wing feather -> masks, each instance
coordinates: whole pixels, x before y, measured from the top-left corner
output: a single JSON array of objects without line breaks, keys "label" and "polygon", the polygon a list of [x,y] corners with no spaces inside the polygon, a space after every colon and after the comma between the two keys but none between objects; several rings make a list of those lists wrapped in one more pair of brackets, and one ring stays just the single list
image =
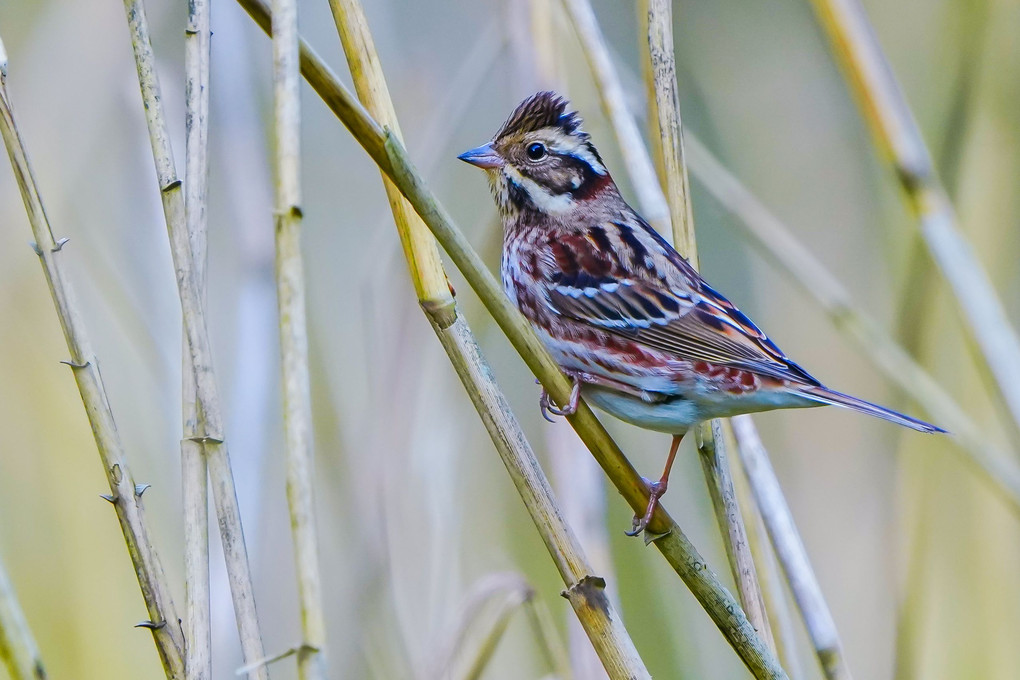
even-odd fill
[{"label": "wing feather", "polygon": [[570,264],[550,273],[548,280],[554,283],[547,290],[547,303],[555,313],[614,333],[656,350],[673,354],[683,359],[737,367],[779,379],[812,385],[819,384],[814,378],[786,357],[756,325],[720,294],[713,290],[675,250],[636,215],[632,213],[626,221],[607,223],[599,226],[599,239],[559,235],[549,243],[557,257],[543,258],[545,262]]}]

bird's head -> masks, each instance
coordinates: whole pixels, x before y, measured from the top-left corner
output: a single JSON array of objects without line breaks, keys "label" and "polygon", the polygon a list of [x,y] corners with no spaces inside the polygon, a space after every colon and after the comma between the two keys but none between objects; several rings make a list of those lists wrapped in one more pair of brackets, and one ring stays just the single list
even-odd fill
[{"label": "bird's head", "polygon": [[554,92],[540,92],[523,101],[514,111],[489,143],[463,153],[459,158],[486,171],[498,206],[505,219],[529,211],[552,216],[563,216],[612,185],[612,180],[588,134],[581,130],[581,120],[576,112],[568,111],[568,101]]}]

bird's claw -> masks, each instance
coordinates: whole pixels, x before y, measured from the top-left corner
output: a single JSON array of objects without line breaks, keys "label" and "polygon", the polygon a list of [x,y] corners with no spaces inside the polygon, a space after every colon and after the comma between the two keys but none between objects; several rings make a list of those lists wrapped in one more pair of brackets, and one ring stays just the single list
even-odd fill
[{"label": "bird's claw", "polygon": [[649,499],[646,511],[643,516],[639,516],[635,515],[632,522],[632,529],[624,532],[628,536],[634,537],[644,532],[651,521],[658,504],[658,500],[667,491],[667,484],[661,480],[657,482],[650,482],[642,477],[642,479],[649,491]]},{"label": "bird's claw", "polygon": [[555,421],[548,415],[551,414],[559,416],[568,416],[574,414],[577,410],[579,403],[580,396],[581,382],[579,378],[575,376],[571,376],[573,385],[568,402],[565,406],[561,407],[555,404],[546,390],[543,387],[540,399],[540,407],[543,418],[551,423]]}]

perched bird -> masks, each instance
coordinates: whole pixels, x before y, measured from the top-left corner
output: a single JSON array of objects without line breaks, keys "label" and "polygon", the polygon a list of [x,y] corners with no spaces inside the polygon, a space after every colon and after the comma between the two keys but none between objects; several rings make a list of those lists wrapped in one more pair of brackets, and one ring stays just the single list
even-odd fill
[{"label": "perched bird", "polygon": [[563,371],[575,381],[570,403],[559,408],[542,393],[541,409],[563,416],[575,411],[580,394],[601,410],[640,427],[674,435],[662,478],[649,486],[650,500],[644,517],[635,517],[632,536],[642,531],[651,519],[659,497],[666,491],[670,469],[683,435],[702,421],[771,409],[839,405],[923,432],[945,432],[938,427],[826,387],[789,358],[746,316],[720,294],[625,202],[576,112],[568,111],[568,101],[553,92],[540,92],[521,102],[490,142],[460,155],[459,159],[485,170],[504,226],[501,272],[505,292],[527,318]]}]

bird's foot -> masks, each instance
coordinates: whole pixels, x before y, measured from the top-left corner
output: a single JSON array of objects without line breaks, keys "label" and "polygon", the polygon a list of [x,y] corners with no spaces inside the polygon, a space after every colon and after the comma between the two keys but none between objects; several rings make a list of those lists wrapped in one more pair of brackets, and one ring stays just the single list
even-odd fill
[{"label": "bird's foot", "polygon": [[567,416],[575,413],[579,404],[581,384],[580,378],[574,375],[570,375],[573,385],[568,402],[565,406],[561,407],[555,404],[552,400],[547,391],[543,387],[540,399],[540,407],[543,418],[550,422],[554,422],[549,414],[560,416]]},{"label": "bird's foot", "polygon": [[633,537],[642,533],[651,521],[658,504],[658,500],[667,490],[668,483],[665,479],[655,482],[650,482],[646,479],[642,478],[649,492],[649,499],[646,511],[643,516],[634,516],[632,524],[632,530],[624,532],[627,535]]}]

